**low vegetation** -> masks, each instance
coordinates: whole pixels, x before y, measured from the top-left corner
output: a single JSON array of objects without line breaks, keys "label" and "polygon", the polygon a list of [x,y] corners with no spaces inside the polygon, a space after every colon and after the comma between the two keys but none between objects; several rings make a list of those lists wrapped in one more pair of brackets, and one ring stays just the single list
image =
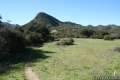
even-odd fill
[{"label": "low vegetation", "polygon": [[11,29],[5,28],[1,28],[0,31],[0,52],[1,56],[3,54],[10,54],[17,53],[21,52],[25,50],[25,45],[26,47],[25,41],[23,37],[20,33],[15,31]]},{"label": "low vegetation", "polygon": [[71,38],[63,38],[65,39],[61,39],[61,40],[57,42],[57,45],[73,45],[74,44],[74,40]]},{"label": "low vegetation", "polygon": [[[62,46],[57,46],[55,42],[45,44],[43,47],[39,48],[46,51],[55,52],[53,53],[44,53],[49,56],[51,56],[50,57],[42,61],[39,58],[34,64],[33,62],[33,67],[36,72],[37,73],[38,73],[40,79],[43,80],[92,80],[93,78],[93,76],[99,75],[110,74],[105,77],[110,76],[110,77],[115,74],[119,74],[120,68],[119,69],[120,60],[120,56],[119,52],[115,52],[110,49],[112,49],[118,45],[120,45],[120,40],[108,41],[103,40],[99,39],[74,39],[75,41],[75,45],[67,46],[68,47]],[[100,77],[98,76],[97,76],[98,78]],[[100,79],[102,77],[101,75]]]},{"label": "low vegetation", "polygon": [[120,47],[115,47],[114,49],[113,47],[113,51],[120,52]]},{"label": "low vegetation", "polygon": [[104,40],[114,40],[114,38],[113,37],[109,35],[105,35],[104,38]]}]

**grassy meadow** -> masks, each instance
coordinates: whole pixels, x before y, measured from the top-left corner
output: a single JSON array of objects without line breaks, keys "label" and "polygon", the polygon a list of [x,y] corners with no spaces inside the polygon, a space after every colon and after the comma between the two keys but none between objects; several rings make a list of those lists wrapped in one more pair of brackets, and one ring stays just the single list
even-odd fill
[{"label": "grassy meadow", "polygon": [[120,71],[120,53],[112,51],[113,48],[117,46],[120,46],[120,40],[110,41],[106,41],[98,39],[75,39],[75,44],[71,46],[57,46],[55,42],[51,43],[44,44],[46,45],[40,48],[41,49],[45,51],[49,51],[54,53],[46,53],[47,56],[51,56],[43,61],[42,62],[40,58],[37,62],[34,63],[33,67],[34,69],[38,74],[41,80],[91,80],[93,75],[96,74],[104,74],[102,73],[110,74],[112,75],[115,71],[118,72]]},{"label": "grassy meadow", "polygon": [[[40,79],[41,80],[91,80],[93,75],[98,74],[102,74],[104,73],[113,75],[114,72],[120,72],[120,53],[116,52],[115,53],[112,49],[115,47],[120,46],[120,40],[108,41],[103,40],[99,39],[74,39],[75,41],[74,45],[68,46],[60,46],[56,45],[56,43],[57,42],[47,43],[42,47],[33,49],[37,51],[30,51],[31,55],[29,57],[27,56],[24,60],[12,65],[13,68],[12,68],[5,73],[1,74],[0,76],[0,80],[24,80],[24,65],[25,63],[29,61],[32,65],[34,70],[38,75]],[[25,59],[29,59],[28,58],[30,59],[27,61]]]}]

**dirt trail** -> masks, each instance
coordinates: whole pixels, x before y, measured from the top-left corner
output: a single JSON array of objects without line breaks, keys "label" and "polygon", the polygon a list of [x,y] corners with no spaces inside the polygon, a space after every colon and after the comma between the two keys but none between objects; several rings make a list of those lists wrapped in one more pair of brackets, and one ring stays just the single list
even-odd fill
[{"label": "dirt trail", "polygon": [[39,78],[36,73],[32,70],[32,67],[25,67],[25,80],[39,80]]}]

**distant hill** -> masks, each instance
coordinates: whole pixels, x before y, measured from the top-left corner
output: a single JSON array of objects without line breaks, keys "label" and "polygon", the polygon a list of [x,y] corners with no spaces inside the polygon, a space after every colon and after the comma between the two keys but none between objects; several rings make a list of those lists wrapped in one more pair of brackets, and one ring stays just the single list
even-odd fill
[{"label": "distant hill", "polygon": [[41,13],[38,13],[36,17],[28,23],[24,25],[23,26],[24,29],[26,29],[34,31],[35,28],[36,30],[39,26],[39,29],[41,26],[41,28],[45,27],[51,29],[51,28],[60,27],[69,27],[67,26],[72,27],[83,27],[81,25],[71,22],[63,22],[48,14],[43,12],[39,12]]},{"label": "distant hill", "polygon": [[54,26],[59,26],[62,22],[54,17],[43,12],[42,12],[38,13],[38,14],[35,18],[34,20],[31,20],[35,23],[37,23],[42,25],[43,26],[49,27]]},{"label": "distant hill", "polygon": [[[38,13],[36,17],[32,20],[26,24],[22,26],[22,28],[26,33],[26,31],[39,32],[41,33],[46,31],[47,28],[55,37],[76,37],[74,38],[78,37],[76,38],[83,37],[87,37],[102,38],[106,35],[117,34],[115,33],[120,34],[120,26],[114,25],[101,25],[95,26],[91,25],[85,26],[78,24],[68,21],[69,22],[63,22],[48,14],[43,12],[39,12],[41,13]],[[87,35],[92,34],[89,36]]]},{"label": "distant hill", "polygon": [[59,20],[55,18],[54,17],[47,14],[43,12],[39,12],[41,13],[38,13],[36,17],[28,23],[24,25],[23,24],[23,29],[28,29],[26,30],[34,31],[35,28],[35,30],[39,28],[39,29],[44,27],[48,28],[52,27],[56,27],[60,25],[61,24],[63,23]]},{"label": "distant hill", "polygon": [[10,28],[14,28],[19,27],[21,26],[17,24],[13,24],[6,22],[0,22],[0,25],[2,25],[2,27]]}]

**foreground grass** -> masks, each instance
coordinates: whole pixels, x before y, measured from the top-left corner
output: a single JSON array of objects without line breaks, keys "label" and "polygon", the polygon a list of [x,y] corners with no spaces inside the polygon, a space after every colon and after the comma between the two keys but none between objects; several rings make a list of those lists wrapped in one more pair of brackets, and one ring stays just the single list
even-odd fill
[{"label": "foreground grass", "polygon": [[17,65],[13,65],[13,69],[11,69],[4,73],[0,74],[0,80],[24,80],[24,65],[22,64],[15,64]]},{"label": "foreground grass", "polygon": [[25,78],[24,71],[25,65],[29,63],[33,63],[36,62],[37,59],[39,59],[43,60],[49,57],[49,56],[44,55],[44,53],[52,53],[48,51],[39,50],[35,48],[36,49],[29,48],[27,49],[26,49],[24,53],[15,54],[10,56],[8,56],[0,57],[0,80],[24,80]]},{"label": "foreground grass", "polygon": [[99,74],[105,73],[109,74],[108,73],[112,75],[115,71],[118,72],[120,72],[120,53],[116,52],[113,52],[111,49],[117,46],[120,46],[120,40],[111,41],[107,41],[96,39],[75,39],[75,45],[69,46],[59,46],[55,45],[55,41],[54,43],[48,43],[43,47],[39,49],[41,49],[46,51],[55,52],[53,53],[46,53],[44,54],[51,57],[44,60],[42,62],[41,59],[38,59],[37,62],[35,62],[33,67],[34,69],[38,74],[40,78],[40,80],[91,80],[93,75],[98,73]]},{"label": "foreground grass", "polygon": [[37,49],[32,50],[28,50],[26,53],[15,59],[12,57],[10,62],[12,62],[10,66],[10,68],[6,69],[6,71],[4,73],[0,74],[0,80],[24,80],[24,67],[26,63],[32,63],[34,71],[39,75],[40,79],[41,80],[91,80],[91,79],[93,75],[98,73],[99,74],[105,73],[113,75],[114,72],[120,72],[120,53],[116,52],[113,52],[111,49],[117,46],[120,46],[120,40],[111,41],[107,41],[96,39],[75,39],[75,45],[69,46],[58,46],[54,43],[56,42],[46,44],[42,47]]}]

